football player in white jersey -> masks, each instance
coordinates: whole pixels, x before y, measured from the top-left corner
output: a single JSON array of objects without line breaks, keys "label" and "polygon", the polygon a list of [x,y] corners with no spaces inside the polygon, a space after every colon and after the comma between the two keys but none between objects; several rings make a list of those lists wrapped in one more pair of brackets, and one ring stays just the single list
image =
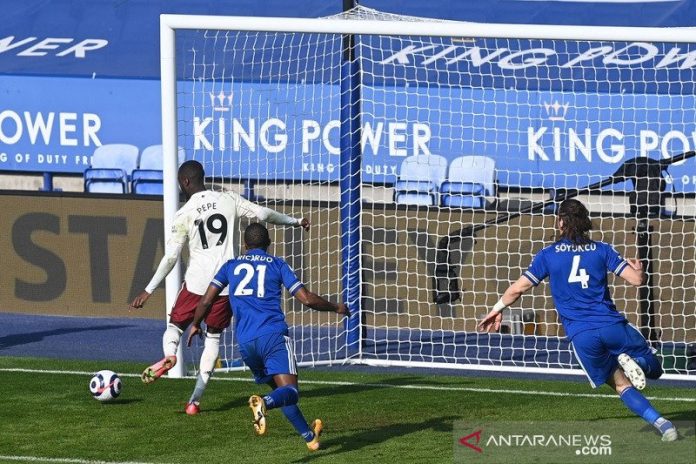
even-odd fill
[{"label": "football player in white jersey", "polygon": [[[178,170],[178,180],[180,188],[187,198],[187,202],[175,215],[165,254],[149,284],[130,304],[131,309],[142,308],[152,293],[173,268],[179,257],[184,245],[188,241],[189,261],[183,284],[171,312],[169,321],[163,336],[164,359],[146,368],[142,375],[143,382],[151,383],[172,368],[177,363],[176,354],[182,335],[193,319],[196,306],[217,271],[224,263],[238,255],[237,219],[241,216],[260,220],[279,225],[298,226],[308,231],[310,224],[306,218],[297,219],[250,202],[234,192],[219,192],[206,189],[204,183],[204,170],[199,162],[192,160],[183,163]],[[199,412],[200,399],[214,368],[219,352],[220,334],[229,326],[232,314],[227,293],[223,293],[214,301],[210,312],[205,320],[207,328],[195,389],[186,407],[186,414],[194,415]]]}]

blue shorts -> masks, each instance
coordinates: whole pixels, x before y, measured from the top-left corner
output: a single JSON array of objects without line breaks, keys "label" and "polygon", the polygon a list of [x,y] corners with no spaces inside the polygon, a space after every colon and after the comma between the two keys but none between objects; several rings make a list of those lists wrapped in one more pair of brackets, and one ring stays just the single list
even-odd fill
[{"label": "blue shorts", "polygon": [[242,358],[244,362],[251,370],[258,384],[268,383],[275,374],[288,374],[297,375],[296,363],[294,353],[294,347],[292,339],[283,333],[273,333],[271,334],[263,335],[255,339],[240,345],[239,347]]},{"label": "blue shorts", "polygon": [[641,357],[650,360],[655,357],[653,350],[637,328],[629,323],[622,322],[580,332],[573,337],[572,346],[576,358],[589,379],[593,388],[597,388],[605,383],[612,375],[614,371],[618,366],[618,354],[625,353],[634,358]]}]

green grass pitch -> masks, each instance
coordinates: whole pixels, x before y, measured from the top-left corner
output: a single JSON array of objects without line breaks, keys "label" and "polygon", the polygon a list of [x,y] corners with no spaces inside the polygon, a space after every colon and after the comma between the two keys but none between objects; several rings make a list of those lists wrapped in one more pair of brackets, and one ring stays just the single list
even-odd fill
[{"label": "green grass pitch", "polygon": [[[18,462],[19,457],[33,457],[35,462],[87,462],[96,461],[170,463],[280,463],[306,462],[327,463],[451,463],[453,459],[453,425],[455,421],[498,420],[597,420],[633,417],[607,387],[593,392],[586,383],[492,378],[488,377],[417,375],[379,371],[367,374],[354,372],[305,369],[300,371],[301,406],[308,421],[319,416],[325,422],[322,451],[310,453],[279,411],[270,411],[268,436],[254,436],[247,401],[249,395],[267,390],[252,383],[248,371],[221,375],[209,384],[199,417],[188,417],[182,410],[194,383],[193,379],[163,379],[147,387],[135,376],[144,366],[127,363],[0,358],[0,462]],[[92,399],[88,391],[89,374],[16,372],[7,369],[32,369],[93,372],[105,368],[121,372],[124,385],[121,397],[113,403],[102,404]],[[677,420],[696,420],[696,392],[694,388],[647,387],[649,397],[680,399],[684,401],[654,399],[653,403],[664,415]],[[569,396],[550,396],[548,392],[558,392]],[[60,461],[44,461],[35,458],[64,459]]]}]

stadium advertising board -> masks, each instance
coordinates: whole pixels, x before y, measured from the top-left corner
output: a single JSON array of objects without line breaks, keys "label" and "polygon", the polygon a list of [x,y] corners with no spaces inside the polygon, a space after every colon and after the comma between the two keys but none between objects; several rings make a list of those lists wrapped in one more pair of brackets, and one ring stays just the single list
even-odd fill
[{"label": "stadium advertising board", "polygon": [[[523,187],[570,188],[591,184],[615,172],[622,162],[635,156],[666,157],[696,148],[696,96],[681,96],[678,100],[666,95],[619,95],[552,92],[533,92],[448,88],[395,90],[391,87],[364,87],[363,91],[362,176],[365,182],[390,183],[395,181],[404,158],[415,155],[441,155],[449,161],[463,155],[484,155],[495,159],[500,184]],[[245,84],[232,85],[224,95],[212,85],[195,91],[194,100],[210,98],[210,103],[197,109],[190,108],[183,111],[180,133],[189,134],[194,158],[204,161],[224,157],[235,162],[214,169],[222,176],[311,181],[321,180],[338,181],[340,160],[339,143],[340,129],[338,88],[320,89],[310,87],[303,90],[306,95],[322,95],[318,100],[287,100],[272,86]],[[674,191],[695,192],[694,159],[669,168]],[[255,105],[234,104],[236,95],[256,101]],[[672,121],[668,110],[678,111],[680,121]],[[510,103],[526,101],[522,115],[519,107]],[[642,122],[624,124],[624,120]]]},{"label": "stadium advertising board", "polygon": [[157,201],[45,196],[0,195],[0,227],[8,236],[0,242],[0,253],[3,257],[4,271],[0,273],[0,311],[8,312],[105,317],[139,317],[162,318],[164,314],[164,291],[155,292],[150,303],[140,312],[128,313],[127,308],[129,298],[147,284],[163,253],[163,227],[161,202]]},{"label": "stadium advertising board", "polygon": [[[449,162],[462,155],[484,155],[495,159],[499,183],[512,186],[558,188],[583,186],[613,173],[623,160],[635,156],[665,157],[696,147],[695,86],[696,50],[694,44],[486,39],[459,38],[428,42],[419,38],[359,37],[362,69],[363,179],[367,182],[394,183],[404,157],[422,154],[443,155]],[[7,32],[0,36],[0,83],[4,89],[0,103],[0,170],[79,173],[89,166],[89,157],[100,143],[130,143],[142,148],[160,141],[158,13],[266,14],[255,2],[240,2],[233,7],[173,1],[164,6],[157,4],[92,5],[74,15],[57,8],[69,2],[57,1],[49,8],[29,8],[30,14],[12,12]],[[201,39],[192,32],[181,32],[178,56],[180,71],[180,132],[187,157],[204,161],[211,172],[230,177],[296,181],[338,181],[339,99],[338,79],[341,37],[324,38],[309,34],[285,37],[280,45],[273,34],[251,36],[233,33]],[[522,2],[513,9],[507,2],[498,2],[498,21],[525,22],[526,15],[544,23],[563,22],[581,7],[557,2]],[[669,170],[670,190],[696,193],[695,158]],[[602,5],[638,25],[672,25],[673,17],[657,15],[647,18],[619,5]],[[431,15],[483,20],[476,11],[444,4]],[[337,14],[341,5],[307,1],[306,16]],[[278,3],[277,15],[294,15],[296,9]],[[222,155],[232,160],[221,169],[210,162]],[[205,56],[216,56],[223,66],[208,66]],[[597,25],[609,17],[596,14],[586,22]],[[283,76],[283,83],[267,83],[269,76]],[[389,1],[375,4],[389,10]],[[223,50],[238,48],[234,55]],[[191,56],[194,49],[207,51]]]},{"label": "stadium advertising board", "polygon": [[[550,92],[525,92],[461,88],[401,89],[395,91],[393,87],[364,87],[363,92],[363,181],[389,184],[396,180],[401,163],[408,155],[442,155],[450,161],[462,155],[484,155],[495,159],[498,179],[502,185],[554,188],[585,186],[613,173],[623,161],[634,156],[665,157],[696,148],[696,96],[684,96]],[[234,178],[303,181],[339,181],[339,87],[322,84],[297,84],[305,95],[323,95],[319,100],[288,99],[285,93],[270,85],[239,83],[222,90],[213,84],[197,87],[192,95],[201,105],[182,109],[179,131],[184,137],[187,156],[207,163],[207,172]],[[23,78],[3,76],[0,80],[14,91],[5,99],[0,116],[0,169],[21,171],[80,172],[90,166],[90,157],[96,147],[105,143],[130,143],[142,148],[160,141],[159,84],[153,81]],[[696,192],[694,159],[669,168],[672,190],[679,192]],[[222,173],[213,161],[223,155],[234,162],[225,164]],[[255,105],[237,103],[253,94]],[[514,104],[524,98],[524,115]],[[53,98],[45,100],[41,92],[50,92]],[[641,121],[624,125],[624,120]],[[189,83],[181,83],[182,88],[193,86]],[[37,94],[36,85],[44,89]]]},{"label": "stadium advertising board", "polygon": [[[91,78],[138,78],[159,79],[159,15],[163,13],[253,16],[300,16],[309,18],[335,15],[342,10],[343,0],[304,0],[293,2],[282,0],[237,0],[233,2],[222,2],[215,0],[180,0],[123,2],[111,1],[77,3],[71,0],[23,0],[0,0],[5,21],[0,25],[0,74],[68,76]],[[467,21],[525,24],[568,24],[679,27],[692,26],[696,11],[694,2],[639,1],[635,6],[624,1],[577,2],[509,0],[488,0],[483,4],[475,2],[453,2],[449,0],[434,0],[424,3],[393,0],[363,0],[360,4],[383,11],[425,17]]]},{"label": "stadium advertising board", "polygon": [[[158,290],[142,311],[129,313],[126,305],[149,281],[163,254],[163,228],[161,203],[157,201],[84,197],[0,195],[0,227],[7,232],[7,240],[0,241],[0,254],[4,260],[4,271],[0,273],[0,311],[25,313],[106,317],[145,317],[161,319],[164,314],[164,291]],[[490,279],[490,273],[500,269],[512,269],[509,279],[517,278],[542,243],[546,242],[554,217],[541,215],[526,215],[478,233],[475,241],[467,240],[456,243],[451,250],[463,298],[453,306],[432,303],[435,256],[440,239],[465,225],[482,223],[493,214],[469,210],[425,211],[394,209],[386,206],[363,211],[363,308],[373,325],[419,328],[427,315],[429,330],[475,331],[476,322],[486,313],[505,289],[505,280]],[[310,218],[314,224],[309,233],[290,227],[271,227],[274,254],[284,257],[302,280],[316,293],[334,296],[340,293],[341,257],[339,209],[337,205],[312,206]],[[693,262],[695,250],[689,241],[694,232],[694,223],[655,220],[652,224],[658,251],[655,257],[657,275],[670,275],[674,261]],[[696,296],[693,286],[663,287],[655,312],[673,322],[662,327],[664,338],[673,339],[676,328],[688,325],[689,304]],[[536,335],[560,336],[563,330],[554,315],[552,300],[541,285],[522,299],[521,307],[538,309]],[[619,250],[626,256],[635,256],[634,220],[606,217],[596,235],[606,241],[624,244]],[[615,288],[614,299],[631,321],[638,321],[637,289],[620,285]],[[286,307],[289,322],[304,323],[300,303],[291,299]],[[293,206],[273,204],[273,208],[294,216],[301,216],[307,208],[300,203]]]},{"label": "stadium advertising board", "polygon": [[91,156],[97,147],[107,143],[132,143],[142,148],[152,144],[160,143],[160,112],[156,109],[160,106],[159,83],[154,81],[65,78],[50,78],[19,76],[0,76],[0,87],[6,90],[0,104],[0,170],[66,173],[80,173],[91,166]]}]

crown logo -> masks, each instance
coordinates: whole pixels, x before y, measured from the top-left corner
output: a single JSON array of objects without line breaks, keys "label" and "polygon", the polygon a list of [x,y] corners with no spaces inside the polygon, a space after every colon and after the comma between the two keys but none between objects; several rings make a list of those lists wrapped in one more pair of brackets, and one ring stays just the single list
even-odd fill
[{"label": "crown logo", "polygon": [[569,107],[569,103],[562,104],[556,100],[552,103],[544,102],[543,106],[544,106],[548,119],[552,121],[564,121]]},{"label": "crown logo", "polygon": [[225,94],[222,90],[217,94],[212,93],[214,92],[209,92],[210,101],[214,111],[225,112],[229,111],[232,104],[233,97],[233,93]]}]

